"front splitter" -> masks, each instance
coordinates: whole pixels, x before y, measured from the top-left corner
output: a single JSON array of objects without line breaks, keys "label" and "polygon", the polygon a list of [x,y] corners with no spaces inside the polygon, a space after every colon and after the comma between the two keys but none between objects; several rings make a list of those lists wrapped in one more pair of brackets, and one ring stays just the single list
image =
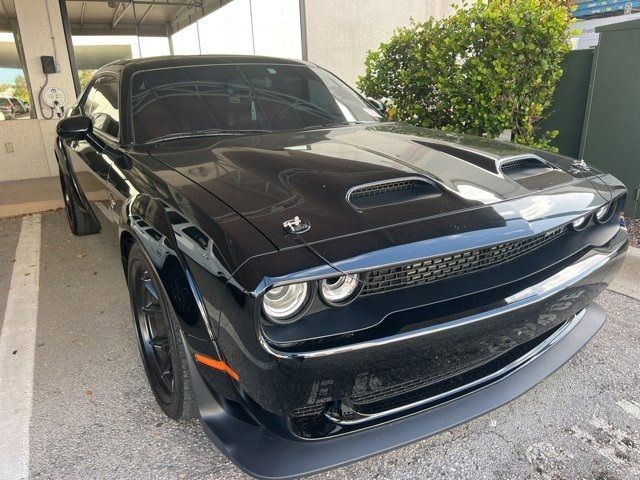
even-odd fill
[{"label": "front splitter", "polygon": [[211,394],[197,370],[192,358],[188,356],[192,382],[204,430],[217,447],[239,467],[252,476],[263,479],[289,479],[311,474],[361,460],[432,436],[484,414],[513,400],[527,391],[558,369],[583,347],[604,324],[606,317],[605,310],[593,303],[585,310],[581,319],[559,340],[538,356],[506,377],[471,393],[412,415],[345,435],[322,440],[307,441],[286,439],[276,435],[267,429],[238,419],[227,413]]}]

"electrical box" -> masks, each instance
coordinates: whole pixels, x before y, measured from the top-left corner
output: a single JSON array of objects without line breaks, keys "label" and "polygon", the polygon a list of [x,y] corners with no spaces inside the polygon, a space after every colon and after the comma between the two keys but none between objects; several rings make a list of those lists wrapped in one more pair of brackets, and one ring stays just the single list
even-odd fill
[{"label": "electrical box", "polygon": [[42,65],[43,73],[48,74],[57,73],[58,71],[57,66],[55,60],[53,56],[40,56]]}]

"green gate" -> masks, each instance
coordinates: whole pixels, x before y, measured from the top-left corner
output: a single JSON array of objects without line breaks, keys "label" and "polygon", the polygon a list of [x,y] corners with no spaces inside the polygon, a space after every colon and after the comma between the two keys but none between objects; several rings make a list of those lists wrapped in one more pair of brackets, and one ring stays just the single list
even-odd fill
[{"label": "green gate", "polygon": [[540,132],[559,130],[559,135],[552,141],[552,145],[558,148],[560,153],[575,158],[579,157],[585,110],[589,93],[589,86],[593,56],[593,50],[574,50],[567,54],[562,64],[563,74],[556,87],[552,101],[552,108],[547,113],[547,117],[537,126]]},{"label": "green gate", "polygon": [[614,175],[624,182],[629,191],[625,211],[629,215],[640,213],[640,53],[640,19],[595,28],[600,35],[598,46],[593,50],[577,50],[569,53],[563,63],[563,74],[556,88],[548,116],[538,127],[540,132],[555,130],[560,132],[553,144],[562,154],[582,159]]},{"label": "green gate", "polygon": [[638,211],[638,200],[640,181],[640,55],[640,19],[601,27],[595,30],[600,33],[599,46],[595,49],[591,77],[591,86],[586,106],[580,150],[580,158],[611,173],[624,182],[628,189],[629,193],[625,210],[629,215]]}]

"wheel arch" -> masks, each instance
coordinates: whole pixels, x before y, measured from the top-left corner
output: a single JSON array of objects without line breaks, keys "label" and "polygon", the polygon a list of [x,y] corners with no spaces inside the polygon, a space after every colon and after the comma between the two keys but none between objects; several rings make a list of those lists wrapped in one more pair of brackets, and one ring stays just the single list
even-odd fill
[{"label": "wheel arch", "polygon": [[[188,335],[202,339],[215,341],[217,333],[218,312],[208,312],[199,289],[183,252],[179,247],[176,237],[162,202],[148,195],[138,194],[127,202],[121,213],[119,233],[119,245],[124,272],[126,276],[129,252],[135,243],[140,245],[149,262],[156,271],[167,296],[176,312],[181,329]],[[145,230],[154,229],[162,236],[159,240],[149,236]],[[150,226],[143,229],[138,226],[141,221]]]}]

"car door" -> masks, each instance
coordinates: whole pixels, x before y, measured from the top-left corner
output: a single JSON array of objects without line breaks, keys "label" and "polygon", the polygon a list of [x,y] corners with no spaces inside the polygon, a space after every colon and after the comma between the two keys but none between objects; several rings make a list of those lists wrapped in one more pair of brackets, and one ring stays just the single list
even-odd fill
[{"label": "car door", "polygon": [[[108,153],[99,151],[86,140],[68,142],[68,148],[78,184],[95,211],[95,207],[110,220],[110,202],[109,173],[113,163]],[[106,145],[117,148],[119,135],[119,117],[118,76],[108,73],[95,78],[90,85],[74,113],[88,116],[93,121],[93,133]]]}]

